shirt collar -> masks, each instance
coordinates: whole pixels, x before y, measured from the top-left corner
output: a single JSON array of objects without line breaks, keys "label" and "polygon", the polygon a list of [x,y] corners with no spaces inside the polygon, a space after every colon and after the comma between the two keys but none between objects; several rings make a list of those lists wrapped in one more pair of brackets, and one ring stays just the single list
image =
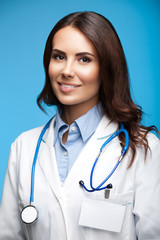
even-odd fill
[{"label": "shirt collar", "polygon": [[[85,114],[83,115],[79,118],[75,120],[76,125],[77,124],[82,137],[83,142],[84,142],[94,133],[104,114],[103,113],[102,107],[101,103],[99,103],[96,105]],[[65,128],[66,128],[67,130],[68,126],[61,118],[61,116],[62,108],[60,104],[57,108],[56,118],[54,126],[54,145],[57,140],[58,135],[59,131],[60,131]]]},{"label": "shirt collar", "polygon": [[103,117],[103,113],[101,104],[100,103],[96,105],[85,114],[76,120],[75,121],[77,124],[80,130],[83,141],[84,142],[94,133],[96,129],[99,124],[102,117]]}]

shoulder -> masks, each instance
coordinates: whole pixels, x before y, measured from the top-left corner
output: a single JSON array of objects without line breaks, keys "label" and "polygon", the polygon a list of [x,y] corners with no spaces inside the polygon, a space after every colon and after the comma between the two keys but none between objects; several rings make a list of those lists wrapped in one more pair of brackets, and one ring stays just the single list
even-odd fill
[{"label": "shoulder", "polygon": [[39,126],[41,127],[37,127],[33,129],[26,131],[20,134],[14,141],[11,146],[11,152],[15,152],[17,154],[21,152],[24,152],[24,149],[26,153],[32,149],[34,150],[36,147],[37,142],[41,132],[44,126]]},{"label": "shoulder", "polygon": [[8,166],[7,171],[11,171],[14,169],[13,173],[14,172],[17,172],[21,165],[24,166],[25,166],[24,169],[26,168],[26,165],[30,163],[33,159],[34,154],[37,142],[41,131],[43,127],[44,126],[40,127],[39,127],[26,131],[19,135],[11,145],[11,147],[8,162]]},{"label": "shoulder", "polygon": [[154,133],[149,132],[147,135],[147,139],[149,148],[151,151],[156,151],[157,153],[157,150],[160,154],[160,139],[153,134]]},{"label": "shoulder", "polygon": [[[149,149],[148,153],[150,150],[150,153],[153,149],[153,151],[156,150],[160,150],[160,140],[156,135],[151,132],[149,132],[148,134],[147,132],[146,138],[148,145]],[[136,151],[144,153],[144,147],[142,146],[136,146]]]},{"label": "shoulder", "polygon": [[44,126],[40,126],[40,127],[35,128],[24,132],[19,135],[15,140],[14,143],[22,142],[27,141],[31,141],[31,142],[38,138]]},{"label": "shoulder", "polygon": [[147,139],[150,144],[153,145],[151,144],[156,144],[160,143],[160,139],[154,134],[150,132],[147,134]]},{"label": "shoulder", "polygon": [[49,131],[49,129],[52,129],[55,120],[55,116],[49,120],[45,125],[38,127],[32,129],[24,132],[19,135],[12,144],[12,148],[16,146],[16,147],[20,148],[25,147],[25,149],[29,148],[31,149],[36,147],[37,143],[38,140],[40,135],[44,128],[45,129],[44,134],[45,135],[47,135]]},{"label": "shoulder", "polygon": [[144,168],[148,168],[149,173],[153,167],[155,170],[160,168],[160,141],[153,133],[149,132],[147,135],[148,147],[149,147],[146,154],[145,153],[145,149],[142,147],[138,147],[136,153],[136,161],[138,165],[138,168],[141,169],[141,167],[144,171]]}]

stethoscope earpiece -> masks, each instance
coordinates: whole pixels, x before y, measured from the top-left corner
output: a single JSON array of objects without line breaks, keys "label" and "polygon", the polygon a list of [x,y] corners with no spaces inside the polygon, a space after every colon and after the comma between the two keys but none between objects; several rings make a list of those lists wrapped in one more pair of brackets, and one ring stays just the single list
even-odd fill
[{"label": "stethoscope earpiece", "polygon": [[110,183],[105,187],[108,189],[112,189],[113,187],[114,186]]},{"label": "stethoscope earpiece", "polygon": [[[128,131],[124,128],[124,124],[122,122],[121,125],[120,130],[119,130],[109,137],[102,145],[100,149],[96,159],[95,160],[93,164],[93,166],[91,170],[90,179],[90,185],[91,189],[89,189],[87,188],[82,180],[79,181],[79,185],[85,189],[86,191],[91,192],[97,191],[104,190],[108,191],[113,188],[112,184],[111,183],[106,186],[103,186],[109,179],[115,171],[119,165],[126,153],[129,147],[129,136]],[[109,174],[97,187],[93,187],[93,175],[95,167],[102,153],[103,153],[106,146],[111,140],[118,136],[118,135],[123,132],[125,135],[125,145],[122,150],[121,153],[121,155],[119,159]],[[108,198],[107,196],[106,198]]]},{"label": "stethoscope earpiece", "polygon": [[83,186],[84,185],[84,181],[80,180],[79,183],[80,186]]}]

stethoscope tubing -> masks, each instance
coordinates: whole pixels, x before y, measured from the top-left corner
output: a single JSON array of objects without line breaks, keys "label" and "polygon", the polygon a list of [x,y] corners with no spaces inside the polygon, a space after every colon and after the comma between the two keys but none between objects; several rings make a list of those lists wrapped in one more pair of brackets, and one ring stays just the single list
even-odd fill
[{"label": "stethoscope tubing", "polygon": [[[96,158],[91,170],[90,181],[90,185],[91,189],[89,189],[87,188],[82,180],[78,183],[88,192],[91,192],[98,191],[106,189],[110,189],[112,188],[112,184],[108,184],[107,186],[101,187],[105,184],[115,171],[119,165],[128,149],[129,145],[129,135],[127,131],[124,127],[124,125],[122,122],[121,125],[120,130],[115,133],[106,140],[101,147],[98,155],[97,158]],[[122,132],[124,132],[125,136],[125,145],[123,149],[122,150],[121,156],[112,170],[109,174],[104,180],[103,182],[99,184],[96,188],[94,187],[93,186],[93,173],[99,158],[102,152],[106,151],[105,150],[106,145],[113,139],[121,133]],[[30,199],[30,205],[26,206],[21,212],[21,218],[24,223],[29,224],[33,223],[37,219],[38,215],[38,212],[35,206],[33,205],[34,201],[34,195],[35,175],[35,169],[39,151],[41,143],[43,139],[43,137],[46,131],[49,127],[50,123],[51,122],[53,118],[51,118],[47,123],[42,130],[37,142],[36,148],[33,160],[32,168],[31,173],[31,180]],[[23,215],[24,215],[26,211],[30,211],[30,209],[34,209],[35,213],[36,213],[32,220],[27,221]]]},{"label": "stethoscope tubing", "polygon": [[[83,181],[79,181],[82,183],[80,184],[87,192],[99,191],[107,188],[107,186],[103,187],[101,186],[105,184],[115,171],[123,158],[125,154],[128,149],[129,145],[129,136],[127,131],[124,127],[124,125],[122,122],[121,125],[120,130],[115,133],[106,140],[101,147],[98,156],[95,161],[91,170],[90,181],[90,185],[91,189],[87,189],[87,187],[85,186]],[[120,160],[118,160],[116,164],[112,170],[109,174],[104,180],[104,181],[95,188],[94,186],[93,188],[93,175],[95,167],[97,163],[102,152],[104,152],[104,150],[107,144],[113,139],[121,133],[122,132],[124,132],[125,136],[126,139],[124,149],[123,147],[122,152]],[[42,130],[38,140],[36,148],[32,166],[31,177],[31,186],[30,199],[30,203],[31,205],[34,201],[34,195],[35,169],[39,151],[40,145],[44,135],[49,126],[52,119],[52,117],[47,123]]]},{"label": "stethoscope tubing", "polygon": [[34,201],[34,190],[35,174],[35,169],[38,156],[40,145],[43,137],[50,124],[50,123],[53,118],[51,118],[47,123],[42,130],[38,140],[36,148],[34,157],[32,166],[31,177],[31,185],[30,200],[31,205]]},{"label": "stethoscope tubing", "polygon": [[93,172],[92,175],[90,178],[90,185],[92,189],[92,190],[97,191],[98,191],[106,189],[106,186],[101,188],[101,186],[105,184],[115,171],[120,163],[120,161],[117,161],[116,165],[114,167],[107,177],[106,177],[104,181],[95,188],[93,186],[93,182],[92,184],[93,180]]},{"label": "stethoscope tubing", "polygon": [[[85,185],[83,181],[80,181],[79,183],[86,191],[90,192],[103,190],[109,187],[107,186],[109,185],[102,187],[109,179],[115,171],[119,165],[128,149],[129,145],[129,136],[128,131],[124,128],[124,124],[122,122],[121,125],[120,130],[115,133],[106,140],[101,147],[98,155],[92,167],[90,177],[90,185],[91,189],[88,189]],[[118,136],[122,131],[125,135],[125,145],[123,149],[122,150],[120,159],[119,159],[114,167],[108,175],[96,188],[94,187],[93,186],[93,176],[94,170],[101,154],[104,150],[107,144],[113,140],[111,139],[113,139]]]}]

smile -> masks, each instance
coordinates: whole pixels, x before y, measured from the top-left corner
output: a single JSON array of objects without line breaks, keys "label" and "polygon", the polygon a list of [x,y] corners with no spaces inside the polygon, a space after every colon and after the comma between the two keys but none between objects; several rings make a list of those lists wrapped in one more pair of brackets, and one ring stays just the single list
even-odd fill
[{"label": "smile", "polygon": [[61,84],[62,87],[69,88],[74,88],[78,86],[69,85]]},{"label": "smile", "polygon": [[68,84],[64,83],[58,83],[60,87],[60,90],[61,88],[62,92],[66,92],[66,93],[71,91],[81,86],[82,85],[77,85],[69,83],[70,84],[66,83]]},{"label": "smile", "polygon": [[64,83],[60,83],[60,81],[58,84],[63,87],[69,88],[73,88],[80,87],[80,85],[76,84],[68,83],[70,84],[66,83],[68,84]]}]

